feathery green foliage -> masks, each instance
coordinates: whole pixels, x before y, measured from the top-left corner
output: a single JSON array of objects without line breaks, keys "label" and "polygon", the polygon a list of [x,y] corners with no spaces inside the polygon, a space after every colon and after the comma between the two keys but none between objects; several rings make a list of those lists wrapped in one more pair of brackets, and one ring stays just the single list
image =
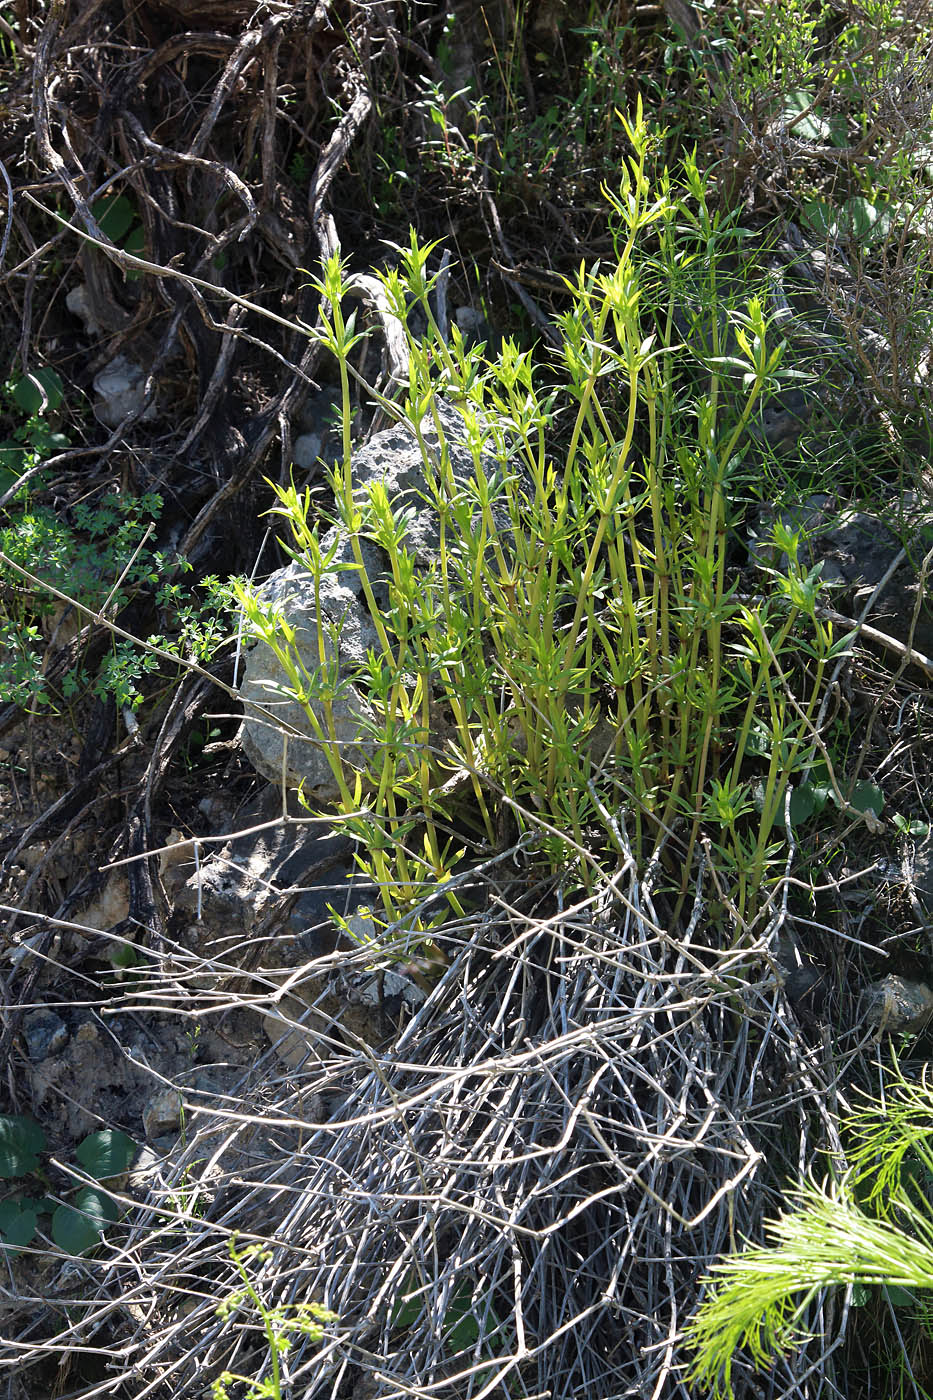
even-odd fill
[{"label": "feathery green foliage", "polygon": [[[383,284],[403,328],[415,303],[429,324],[425,337],[408,332],[409,388],[402,412],[421,445],[429,501],[440,521],[440,557],[422,569],[406,546],[406,519],[378,486],[360,493],[353,479],[349,354],[362,335],[342,311],[343,274],[335,257],[316,284],[330,313],[323,339],[338,363],[343,395],[343,460],[332,478],[339,532],[349,543],[380,647],[353,679],[375,712],[368,767],[353,769],[337,741],[332,707],[343,678],[335,661],[338,639],[319,616],[319,665],[308,671],[297,656],[286,622],[247,587],[238,594],[253,631],[274,653],[326,753],[340,792],[340,820],[359,843],[359,859],[382,889],[386,925],[395,925],[406,950],[431,932],[417,907],[445,883],[466,848],[451,836],[450,783],[461,779],[490,845],[503,807],[530,834],[545,865],[576,867],[584,887],[614,859],[613,813],[623,813],[647,862],[661,834],[676,825],[685,835],[684,881],[703,837],[711,842],[724,890],[741,913],[753,909],[777,856],[788,781],[812,756],[812,728],[827,662],[841,647],[816,611],[820,579],[796,566],[796,539],[784,532],[789,568],[774,573],[770,595],[751,604],[737,597],[727,564],[733,515],[755,412],[780,383],[781,344],[774,344],[761,300],[751,295],[743,305],[723,268],[740,234],[708,205],[703,176],[690,158],[679,181],[651,173],[656,143],[640,109],[626,129],[632,150],[617,191],[605,190],[616,256],[610,264],[581,267],[568,286],[573,304],[560,320],[562,346],[550,365],[506,341],[496,357],[467,347],[454,329],[448,345],[433,318],[426,249],[414,239]],[[279,488],[276,512],[290,524],[293,555],[318,579],[335,566],[335,548],[325,553],[308,492]],[[440,404],[456,404],[475,471],[467,483],[453,479]],[[388,608],[379,608],[363,557],[363,542],[377,543],[388,559]],[[687,272],[702,282],[696,316],[712,329],[683,345],[674,317],[691,308]],[[454,716],[453,737],[432,748],[432,695]],[[442,445],[438,461],[424,437],[430,426]]]},{"label": "feathery green foliage", "polygon": [[845,1136],[854,1142],[850,1168],[841,1178],[818,1185],[811,1181],[790,1196],[795,1207],[767,1225],[770,1242],[716,1262],[709,1280],[710,1289],[685,1335],[688,1346],[696,1355],[691,1376],[718,1400],[731,1400],[733,1364],[743,1350],[757,1367],[767,1366],[777,1352],[787,1352],[808,1340],[802,1319],[817,1293],[829,1286],[886,1285],[909,1289],[933,1289],[933,1151],[933,1097],[925,1072],[919,1084],[906,1081],[895,1059],[884,1102],[869,1099],[844,1125]]}]

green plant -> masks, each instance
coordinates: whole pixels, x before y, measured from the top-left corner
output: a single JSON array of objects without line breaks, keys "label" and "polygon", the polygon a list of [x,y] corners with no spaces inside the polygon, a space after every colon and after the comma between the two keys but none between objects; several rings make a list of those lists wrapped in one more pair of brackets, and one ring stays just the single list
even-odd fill
[{"label": "green plant", "polygon": [[[92,205],[92,212],[102,232],[115,244],[130,254],[141,256],[145,253],[145,234],[135,202],[124,194],[108,194]],[[125,275],[129,281],[138,281],[143,274],[137,269],[128,269]]]},{"label": "green plant", "polygon": [[0,443],[0,495],[14,487],[22,474],[55,452],[66,450],[71,445],[67,436],[55,430],[46,415],[54,418],[63,403],[64,386],[58,373],[49,367],[40,367],[3,385],[2,396],[10,413],[26,416],[13,431],[11,438]]},{"label": "green plant", "polygon": [[696,1353],[691,1376],[718,1398],[733,1396],[732,1375],[735,1358],[743,1349],[756,1366],[768,1366],[775,1353],[787,1352],[808,1340],[802,1323],[812,1302],[827,1286],[850,1286],[856,1303],[865,1304],[868,1288],[884,1287],[889,1303],[917,1314],[918,1304],[911,1290],[933,1290],[933,1090],[924,1074],[919,1083],[908,1082],[894,1060],[883,1101],[870,1099],[843,1122],[843,1140],[853,1142],[848,1172],[821,1185],[810,1182],[791,1194],[795,1207],[767,1225],[770,1242],[717,1262],[707,1282],[709,1290],[685,1335],[688,1349]]},{"label": "green plant", "polygon": [[5,6],[0,9],[0,19],[3,23],[0,29],[0,60],[10,63],[14,71],[18,71],[22,64],[18,44],[18,26],[14,10],[9,6]]},{"label": "green plant", "polygon": [[[488,1292],[478,1291],[473,1280],[465,1278],[452,1289],[448,1295],[442,1318],[437,1319],[437,1325],[443,1338],[445,1349],[451,1358],[468,1354],[471,1362],[480,1351],[492,1360],[511,1351],[513,1336],[511,1327],[504,1324],[497,1314]],[[393,1307],[391,1319],[393,1327],[408,1330],[418,1322],[426,1305],[413,1275],[406,1280],[405,1290]],[[490,1372],[477,1372],[477,1379],[483,1383],[494,1368],[490,1365]]]},{"label": "green plant", "polygon": [[[51,610],[40,585],[50,583],[92,608],[108,607],[114,615],[126,604],[132,592],[145,582],[155,584],[164,565],[163,556],[142,550],[163,504],[157,495],[127,498],[110,494],[93,504],[81,502],[71,509],[71,523],[50,508],[24,499],[0,531],[0,580],[9,585],[9,600],[0,604],[0,622],[12,648],[0,672],[0,697],[24,705],[41,706],[51,703],[46,679],[33,646],[42,636],[35,622]],[[140,698],[135,684],[144,670],[152,666],[151,658],[138,657],[130,646],[116,642],[94,678],[85,677],[80,667],[70,670],[63,683],[63,697],[68,699],[90,682],[97,694],[113,694],[120,704],[133,704]],[[33,572],[38,586],[34,592],[23,589],[15,565]]]},{"label": "green plant", "polygon": [[611,171],[624,156],[624,133],[615,115],[617,106],[626,104],[635,30],[618,6],[591,6],[580,18],[587,21],[570,29],[558,57],[541,51],[534,53],[539,110],[530,109],[527,100],[528,67],[521,60],[521,19],[516,15],[512,42],[506,52],[493,51],[500,111],[494,115],[490,101],[484,106],[485,128],[496,147],[496,158],[488,163],[500,198],[527,200],[530,190],[543,200],[551,200],[559,187],[567,207],[591,200],[598,190],[600,172]]},{"label": "green plant", "polygon": [[[426,167],[438,170],[457,183],[470,182],[480,166],[480,150],[484,135],[484,103],[469,100],[469,88],[449,93],[443,84],[424,77],[419,84],[424,94],[412,103],[412,109],[421,112],[429,124],[437,129],[437,137],[428,135],[421,148]],[[460,123],[468,128],[463,132]]]},{"label": "green plant", "polygon": [[166,1199],[173,1212],[184,1221],[184,1227],[189,1229],[188,1222],[203,1218],[207,1207],[207,1194],[198,1174],[198,1168],[204,1166],[204,1159],[199,1158],[186,1163],[175,1186],[167,1190]]},{"label": "green plant", "polygon": [[231,1318],[246,1303],[250,1303],[259,1316],[269,1354],[270,1374],[265,1380],[258,1380],[226,1370],[214,1380],[211,1392],[214,1400],[228,1400],[230,1386],[238,1382],[246,1387],[245,1400],[282,1400],[281,1358],[289,1351],[295,1336],[300,1336],[314,1343],[321,1342],[324,1325],[337,1321],[337,1315],[316,1303],[302,1303],[277,1307],[268,1307],[250,1276],[246,1265],[252,1261],[264,1263],[271,1257],[271,1252],[260,1245],[251,1245],[238,1250],[235,1233],[229,1240],[229,1255],[243,1282],[243,1287],[231,1293],[216,1309],[217,1316],[224,1320]]},{"label": "green plant", "polygon": [[[607,266],[583,267],[568,286],[571,306],[561,319],[562,347],[547,384],[533,356],[508,340],[490,360],[454,333],[448,346],[432,319],[428,255],[414,237],[384,287],[402,325],[412,302],[421,306],[429,328],[422,341],[408,335],[410,387],[403,412],[422,449],[428,503],[438,515],[440,544],[437,560],[420,570],[406,544],[406,513],[378,485],[360,493],[353,484],[349,358],[362,336],[342,311],[343,276],[335,257],[315,284],[328,314],[323,339],[338,363],[343,397],[343,456],[332,479],[335,537],[325,549],[308,491],[277,487],[276,512],[289,523],[293,554],[318,581],[338,566],[355,569],[380,643],[353,679],[377,716],[366,732],[374,758],[354,769],[337,741],[333,707],[342,684],[335,633],[318,614],[319,664],[303,666],[284,618],[243,585],[237,591],[252,630],[273,652],[328,759],[340,792],[340,819],[358,843],[358,859],[380,886],[386,923],[403,927],[405,948],[425,939],[445,915],[414,912],[445,881],[469,843],[451,835],[450,785],[470,797],[487,842],[497,841],[502,810],[535,838],[540,858],[553,867],[573,865],[585,887],[617,848],[613,812],[625,811],[640,858],[648,860],[661,833],[678,828],[683,840],[682,890],[700,837],[711,844],[723,885],[741,915],[752,908],[778,854],[786,785],[814,759],[813,724],[827,662],[841,648],[817,613],[819,574],[796,566],[796,538],[784,530],[778,542],[791,561],[754,604],[736,598],[727,567],[731,518],[756,405],[777,386],[781,347],[769,344],[767,316],[753,295],[742,308],[718,271],[735,231],[709,208],[697,163],[689,158],[678,186],[664,172],[654,188],[646,173],[655,144],[640,111],[627,131],[633,148],[618,193],[608,192],[616,261]],[[698,357],[677,342],[673,318],[686,267],[699,268],[712,329],[701,381],[674,375],[673,361]],[[454,478],[440,400],[456,404],[473,464],[470,479]],[[362,543],[378,544],[388,560],[388,606],[377,605]],[[453,715],[453,735],[439,748],[431,737],[433,699]],[[351,563],[336,564],[340,539],[350,542]],[[425,438],[430,427],[441,444],[438,455]]]},{"label": "green plant", "polygon": [[[728,54],[728,62],[705,62],[694,78],[707,145],[723,152],[717,178],[729,205],[748,199],[750,189],[767,180],[771,198],[783,198],[787,216],[806,230],[809,243],[823,245],[828,261],[822,298],[829,314],[824,324],[848,351],[879,403],[930,436],[929,397],[916,371],[929,342],[929,281],[931,214],[928,80],[924,77],[933,31],[929,6],[906,6],[891,0],[855,7],[842,23],[836,6],[824,0],[778,0],[762,7],[714,6],[702,39],[705,56]],[[722,138],[731,129],[728,152]]]},{"label": "green plant", "polygon": [[[230,585],[211,575],[194,588],[171,578],[186,573],[191,565],[146,546],[161,516],[163,499],[154,491],[131,497],[110,491],[76,502],[65,513],[42,502],[42,474],[27,481],[12,499],[0,531],[0,701],[37,709],[72,699],[84,690],[136,710],[143,700],[141,681],[159,665],[155,656],[126,639],[114,637],[95,673],[89,677],[79,663],[64,674],[57,698],[50,693],[42,661],[43,620],[56,610],[43,585],[50,585],[93,612],[115,617],[141,589],[150,591],[168,635],[152,634],[148,644],[197,662],[209,659],[228,636],[232,596]],[[2,395],[9,416],[25,415],[8,440],[0,444],[0,494],[15,487],[23,475],[69,445],[68,437],[52,428],[64,402],[64,385],[56,371],[41,367],[4,385]],[[126,198],[115,195],[94,206],[110,237],[119,241],[130,228],[133,213]]]},{"label": "green plant", "polygon": [[[137,1150],[136,1144],[120,1130],[106,1129],[88,1135],[75,1149],[75,1156],[84,1173],[103,1185],[78,1187],[69,1202],[57,1202],[46,1195],[39,1197],[18,1192],[0,1201],[0,1243],[4,1248],[17,1249],[30,1245],[38,1229],[40,1217],[51,1213],[51,1235],[56,1244],[69,1254],[82,1255],[96,1247],[108,1226],[117,1220],[120,1210],[105,1184],[124,1174]],[[0,1115],[0,1179],[9,1181],[31,1176],[48,1188],[48,1177],[41,1165],[39,1154],[47,1152],[47,1141],[42,1127],[28,1116]]]},{"label": "green plant", "polygon": [[302,187],[306,186],[311,174],[311,169],[308,154],[302,149],[294,153],[289,163],[288,170],[290,179],[296,184]]},{"label": "green plant", "polygon": [[[115,617],[141,588],[151,591],[169,635],[152,633],[147,639],[150,645],[198,661],[209,659],[228,636],[232,597],[230,586],[213,576],[203,579],[196,590],[181,583],[164,581],[165,572],[186,572],[188,562],[145,548],[162,510],[162,498],[153,492],[130,498],[108,493],[93,502],[76,502],[66,518],[45,505],[20,498],[8,524],[0,526],[0,583],[8,586],[0,601],[0,640],[6,644],[0,668],[0,700],[38,709],[54,703],[41,662],[42,618],[54,611],[42,586],[49,584],[92,611]],[[80,664],[70,669],[60,681],[60,699],[67,702],[86,689],[123,707],[138,708],[144,698],[140,682],[159,665],[156,657],[128,640],[114,637],[95,673],[89,676]],[[24,573],[32,586],[23,588]]]}]

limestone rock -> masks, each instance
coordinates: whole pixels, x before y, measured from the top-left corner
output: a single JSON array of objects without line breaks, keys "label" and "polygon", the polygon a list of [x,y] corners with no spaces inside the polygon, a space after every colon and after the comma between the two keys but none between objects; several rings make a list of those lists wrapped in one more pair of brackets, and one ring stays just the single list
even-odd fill
[{"label": "limestone rock", "polygon": [[[327,663],[338,667],[339,680],[332,706],[334,736],[349,769],[362,769],[375,749],[366,732],[376,716],[355,681],[370,651],[379,651],[377,632],[366,604],[350,541],[334,528],[321,541],[325,552],[336,547],[335,559],[317,589],[311,575],[296,562],[273,574],[259,591],[264,602],[275,607],[295,633],[294,648],[309,675],[320,674],[319,608]],[[306,710],[281,691],[289,683],[271,649],[259,640],[247,652],[241,693],[245,714],[240,738],[244,752],[257,771],[274,784],[296,789],[300,784],[315,804],[325,805],[338,799],[340,787]],[[428,568],[441,547],[439,515],[427,499],[426,465],[412,429],[400,424],[379,433],[353,454],[353,473],[356,496],[362,498],[368,485],[384,484],[397,520],[404,511],[406,526],[404,545],[419,567]],[[475,472],[473,454],[466,445],[463,421],[455,409],[445,404],[440,412],[453,478],[460,485],[466,484]],[[360,549],[378,609],[388,607],[387,558],[377,546],[362,540]],[[424,433],[429,452],[439,453],[439,443],[430,419],[425,420]],[[323,733],[328,723],[322,704],[311,700],[310,705]],[[508,519],[499,517],[500,543],[508,533]],[[489,476],[496,472],[496,462],[486,463]]]},{"label": "limestone rock", "polygon": [[68,1031],[64,1022],[53,1011],[40,1009],[27,1014],[23,1020],[23,1034],[30,1060],[37,1063],[57,1053],[64,1048],[68,1040]]},{"label": "limestone rock", "polygon": [[293,897],[278,936],[263,947],[263,966],[292,967],[331,954],[337,945],[337,933],[330,910],[349,918],[360,905],[378,902],[378,891],[355,865],[350,841],[325,825],[271,825],[268,819],[278,816],[273,792],[245,817],[243,825],[261,827],[231,838],[224,846],[203,847],[197,869],[193,862],[176,867],[185,882],[174,889],[174,908],[178,921],[184,921],[183,942],[201,952],[236,959],[238,949],[247,945],[277,902]]},{"label": "limestone rock", "polygon": [[[799,563],[807,571],[818,563],[822,565],[820,576],[830,604],[850,611],[853,617],[860,616],[863,607],[896,558],[901,548],[901,541],[884,519],[869,512],[842,507],[832,496],[820,493],[809,497],[799,506],[781,513],[780,521],[788,530],[800,533]],[[917,558],[908,558],[902,562],[872,607],[866,621],[904,644],[908,641],[918,591]],[[787,560],[767,542],[773,528],[773,518],[766,515],[750,545],[753,559],[769,567],[787,568]],[[931,517],[914,495],[907,493],[896,514],[910,523],[910,531],[916,541],[922,528],[931,524]],[[933,614],[926,605],[920,608],[912,643],[923,653],[933,651]],[[917,543],[913,554],[920,556],[926,551]]]},{"label": "limestone rock", "polygon": [[891,974],[867,987],[862,998],[864,1020],[875,1029],[877,1035],[912,1033],[922,1030],[933,1017],[933,993],[926,983],[916,982]]},{"label": "limestone rock", "polygon": [[[97,399],[94,406],[95,416],[108,427],[117,427],[127,415],[141,410],[145,401],[145,372],[141,366],[132,362],[123,355],[119,355],[96,375],[93,384]],[[141,415],[144,420],[151,420],[156,414],[156,405],[152,402]]]},{"label": "limestone rock", "polygon": [[142,1120],[147,1139],[152,1142],[178,1130],[180,1126],[182,1106],[181,1096],[176,1090],[166,1089],[154,1094],[142,1111]]},{"label": "limestone rock", "polygon": [[301,435],[294,441],[292,453],[294,464],[304,470],[311,469],[321,454],[322,440],[318,433],[306,433]]}]

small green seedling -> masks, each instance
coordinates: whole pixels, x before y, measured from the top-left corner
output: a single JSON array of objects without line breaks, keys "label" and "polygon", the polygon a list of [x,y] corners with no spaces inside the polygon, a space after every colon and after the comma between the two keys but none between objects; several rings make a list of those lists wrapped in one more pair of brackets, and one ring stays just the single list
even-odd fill
[{"label": "small green seedling", "polygon": [[[475,1296],[475,1284],[467,1278],[453,1290],[448,1299],[440,1326],[445,1348],[452,1358],[479,1350],[491,1358],[504,1353],[512,1335],[503,1325],[489,1298],[478,1300]],[[408,1330],[419,1321],[425,1306],[423,1291],[416,1291],[415,1279],[411,1275],[406,1283],[406,1291],[396,1303],[392,1313],[392,1326]]]},{"label": "small green seedling", "polygon": [[50,367],[39,367],[3,385],[3,395],[12,413],[24,415],[24,421],[14,429],[10,438],[0,442],[0,495],[13,487],[21,475],[39,461],[69,447],[71,441],[62,433],[54,430],[47,415],[55,415],[63,403],[64,385],[59,375]]},{"label": "small green seedling", "polygon": [[[133,1140],[119,1130],[103,1129],[87,1136],[75,1149],[76,1161],[87,1175],[102,1183],[101,1187],[85,1186],[78,1189],[69,1202],[61,1203],[45,1195],[38,1197],[19,1191],[0,1201],[0,1249],[16,1250],[28,1246],[36,1235],[42,1214],[51,1214],[51,1237],[61,1249],[71,1255],[84,1255],[98,1245],[107,1227],[117,1221],[119,1210],[105,1184],[122,1175],[127,1169],[138,1147]],[[32,1177],[39,1183],[48,1184],[39,1155],[48,1151],[46,1136],[40,1125],[29,1116],[0,1115],[0,1179],[12,1181]]]},{"label": "small green seedling", "polygon": [[236,1237],[234,1233],[229,1240],[230,1257],[243,1281],[243,1287],[234,1291],[217,1306],[216,1315],[226,1321],[246,1303],[251,1303],[260,1318],[269,1350],[271,1373],[265,1380],[259,1380],[226,1370],[213,1381],[211,1393],[213,1400],[228,1400],[229,1386],[239,1383],[246,1387],[244,1400],[282,1400],[281,1357],[287,1353],[295,1336],[301,1336],[314,1343],[322,1341],[324,1324],[337,1321],[337,1315],[317,1303],[302,1303],[269,1308],[249,1276],[246,1266],[252,1259],[264,1263],[272,1253],[260,1245],[251,1245],[242,1250],[237,1250]]},{"label": "small green seedling", "polygon": [[886,1081],[882,1097],[868,1096],[842,1120],[842,1139],[848,1145],[849,1170],[818,1183],[811,1177],[790,1193],[791,1208],[766,1224],[768,1240],[714,1262],[704,1299],[683,1336],[694,1358],[691,1379],[716,1400],[734,1400],[733,1369],[741,1351],[756,1367],[772,1367],[774,1357],[806,1346],[809,1306],[830,1286],[851,1288],[853,1306],[866,1306],[877,1289],[905,1322],[914,1317],[925,1327],[933,1283],[933,1097],[927,1075],[908,1081],[895,1059],[883,1071]]},{"label": "small green seedling", "polygon": [[[790,820],[793,828],[798,829],[822,813],[828,803],[851,813],[870,814],[878,820],[885,805],[884,794],[878,786],[867,780],[857,780],[848,796],[836,786],[824,760],[819,760],[812,765],[806,778],[793,789],[790,800]],[[784,826],[784,814],[779,812],[774,819],[778,825]],[[895,826],[900,821],[895,817]]]}]

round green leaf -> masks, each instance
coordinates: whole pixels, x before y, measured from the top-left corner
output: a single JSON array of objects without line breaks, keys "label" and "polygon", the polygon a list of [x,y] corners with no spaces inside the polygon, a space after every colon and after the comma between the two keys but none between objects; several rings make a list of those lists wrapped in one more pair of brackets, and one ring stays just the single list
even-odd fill
[{"label": "round green leaf", "polygon": [[20,443],[10,440],[0,442],[0,470],[12,473],[14,481],[22,473],[24,461],[27,455],[27,449]]},{"label": "round green leaf", "polygon": [[468,1285],[463,1285],[450,1299],[443,1320],[446,1344],[451,1351],[456,1354],[466,1350],[474,1345],[480,1334],[479,1325],[472,1309],[472,1288]]},{"label": "round green leaf", "polygon": [[803,224],[819,236],[825,236],[833,224],[836,214],[836,208],[824,200],[816,198],[803,203],[800,208],[800,217]]},{"label": "round green leaf", "polygon": [[820,107],[808,111],[813,101],[814,94],[803,90],[789,92],[782,115],[784,120],[790,123],[803,112],[808,112],[793,128],[794,134],[804,140],[816,141],[825,140],[830,136],[831,128]]},{"label": "round green leaf", "polygon": [[861,243],[885,236],[889,231],[891,224],[890,214],[863,197],[855,196],[846,200],[838,211],[837,224],[839,234]]},{"label": "round green leaf", "polygon": [[33,1202],[18,1197],[0,1202],[0,1240],[3,1244],[17,1248],[28,1245],[35,1235],[37,1226],[37,1211]]},{"label": "round green leaf", "polygon": [[[790,800],[790,818],[792,827],[796,829],[805,824],[815,813],[817,809],[812,786],[807,782],[793,790]],[[783,819],[783,810],[779,815]]]},{"label": "round green leaf", "polygon": [[113,1223],[118,1217],[118,1210],[111,1198],[96,1188],[87,1187],[78,1192],[72,1205],[59,1205],[52,1218],[52,1235],[55,1242],[66,1252],[73,1255],[82,1255],[97,1246],[108,1225]]},{"label": "round green leaf", "polygon": [[13,388],[13,397],[18,407],[30,417],[42,411],[55,411],[62,403],[64,392],[62,380],[54,370],[48,367],[40,367],[23,376]]},{"label": "round green leaf", "polygon": [[74,1197],[74,1206],[99,1223],[101,1233],[119,1218],[120,1211],[118,1205],[109,1193],[97,1187],[84,1187]]},{"label": "round green leaf", "polygon": [[100,1240],[100,1233],[88,1217],[82,1214],[69,1205],[61,1205],[56,1210],[52,1219],[52,1235],[55,1242],[62,1250],[71,1255],[82,1255],[96,1246]]},{"label": "round green leaf", "polygon": [[834,206],[820,199],[815,199],[805,202],[801,208],[801,221],[814,232],[824,237],[828,234],[832,237],[846,239],[861,243],[866,243],[886,236],[890,229],[892,220],[890,212],[879,208],[861,196],[847,199],[841,206]]},{"label": "round green leaf", "polygon": [[134,1141],[119,1130],[105,1129],[88,1135],[76,1148],[75,1155],[88,1174],[100,1181],[121,1175],[127,1170],[137,1150]]},{"label": "round green leaf", "polygon": [[125,195],[109,195],[92,205],[92,212],[102,231],[114,243],[119,243],[130,228],[135,218],[135,208]]},{"label": "round green leaf", "polygon": [[856,783],[852,793],[851,806],[860,813],[871,811],[878,817],[884,806],[884,796],[880,789],[875,785],[867,781],[861,781]]},{"label": "round green leaf", "polygon": [[123,969],[138,966],[142,959],[135,949],[132,943],[114,944],[110,952],[110,960],[113,967]]},{"label": "round green leaf", "polygon": [[40,1126],[30,1117],[14,1115],[0,1115],[0,1178],[9,1179],[17,1178],[35,1170],[39,1165],[38,1153],[46,1150],[46,1137]]}]

